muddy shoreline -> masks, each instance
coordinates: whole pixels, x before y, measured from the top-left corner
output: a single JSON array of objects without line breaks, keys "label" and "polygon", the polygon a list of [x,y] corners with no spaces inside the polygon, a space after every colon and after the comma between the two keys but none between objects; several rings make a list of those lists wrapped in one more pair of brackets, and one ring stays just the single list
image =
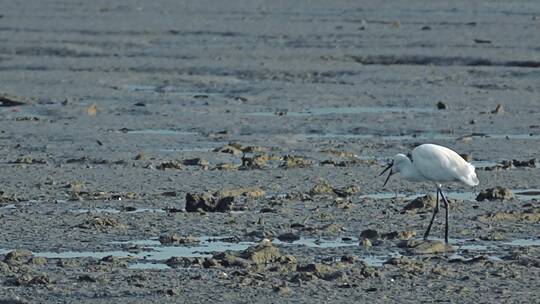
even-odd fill
[{"label": "muddy shoreline", "polygon": [[[404,3],[301,1],[256,2],[164,1],[151,2],[135,1],[48,1],[2,2],[0,14],[0,170],[0,303],[216,303],[338,303],[499,302],[518,303],[533,302],[540,297],[540,174],[538,86],[539,5],[533,1],[473,4],[463,0],[448,4],[418,1]],[[444,187],[450,199],[450,248],[443,245],[443,216],[437,219],[429,242],[420,241],[430,218],[432,186],[395,179],[385,188],[377,177],[389,158],[428,141],[454,148],[476,166],[480,184],[475,190],[455,183]],[[476,200],[480,193],[490,199]]]}]

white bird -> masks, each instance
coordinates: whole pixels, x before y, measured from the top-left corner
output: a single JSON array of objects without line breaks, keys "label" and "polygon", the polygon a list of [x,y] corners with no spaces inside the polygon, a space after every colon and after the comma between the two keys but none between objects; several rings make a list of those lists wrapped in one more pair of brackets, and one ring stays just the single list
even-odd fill
[{"label": "white bird", "polygon": [[435,184],[437,193],[437,200],[430,223],[424,235],[424,239],[427,240],[435,217],[439,210],[439,193],[444,203],[446,211],[445,242],[448,243],[448,202],[441,189],[442,183],[458,181],[472,187],[478,185],[479,181],[475,172],[475,167],[466,161],[458,154],[454,151],[448,148],[439,145],[431,144],[423,144],[412,150],[412,160],[407,156],[403,154],[397,154],[392,161],[384,170],[380,175],[383,175],[386,171],[391,170],[383,186],[383,188],[393,174],[400,173],[405,179],[415,182],[431,182]]}]

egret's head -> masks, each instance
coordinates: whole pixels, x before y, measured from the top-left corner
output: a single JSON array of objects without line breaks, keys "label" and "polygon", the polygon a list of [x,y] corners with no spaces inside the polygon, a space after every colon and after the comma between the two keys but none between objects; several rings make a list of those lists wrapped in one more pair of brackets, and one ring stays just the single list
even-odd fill
[{"label": "egret's head", "polygon": [[409,158],[406,155],[402,154],[398,154],[394,156],[394,158],[380,174],[379,176],[383,175],[385,172],[389,170],[389,173],[383,185],[383,187],[385,186],[392,175],[401,172],[405,166],[409,164],[411,162]]}]

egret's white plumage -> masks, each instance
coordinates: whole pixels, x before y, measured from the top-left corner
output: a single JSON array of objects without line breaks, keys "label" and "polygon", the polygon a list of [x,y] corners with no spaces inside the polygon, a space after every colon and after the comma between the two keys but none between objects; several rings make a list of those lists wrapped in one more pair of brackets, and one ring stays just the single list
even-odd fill
[{"label": "egret's white plumage", "polygon": [[392,162],[381,174],[381,175],[388,170],[391,170],[384,184],[385,186],[391,175],[399,173],[406,179],[411,181],[418,182],[425,181],[434,183],[437,188],[437,203],[430,223],[424,237],[427,238],[436,213],[438,212],[439,204],[439,193],[446,205],[446,224],[445,239],[448,243],[448,203],[441,189],[441,183],[458,181],[470,186],[475,186],[480,183],[475,172],[475,167],[463,159],[459,154],[448,148],[439,145],[431,144],[423,144],[412,150],[412,160],[404,154],[397,154],[394,158]]}]

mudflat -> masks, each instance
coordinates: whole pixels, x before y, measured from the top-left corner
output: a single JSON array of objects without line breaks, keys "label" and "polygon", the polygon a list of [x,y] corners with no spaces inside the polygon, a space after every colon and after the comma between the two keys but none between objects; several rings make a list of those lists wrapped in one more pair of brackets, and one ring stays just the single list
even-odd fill
[{"label": "mudflat", "polygon": [[[40,1],[0,1],[0,275],[0,303],[302,303],[537,302],[540,297],[540,172],[537,162],[540,153],[539,54],[540,5],[535,1],[491,1],[484,3],[465,1],[361,1]],[[450,200],[450,245],[442,243],[444,216],[437,218],[429,242],[422,239],[435,202],[433,185],[393,178],[384,189],[378,174],[394,154],[407,152],[426,141],[450,147],[476,166],[480,184],[475,190],[456,183],[444,186]]]}]

